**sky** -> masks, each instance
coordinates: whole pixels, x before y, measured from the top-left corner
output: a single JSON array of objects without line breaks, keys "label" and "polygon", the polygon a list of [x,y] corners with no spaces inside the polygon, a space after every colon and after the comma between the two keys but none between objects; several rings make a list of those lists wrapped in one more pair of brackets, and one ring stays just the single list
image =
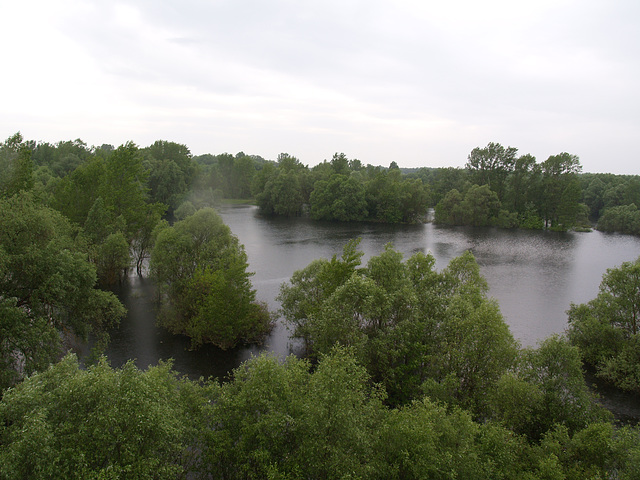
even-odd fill
[{"label": "sky", "polygon": [[640,2],[636,0],[392,0],[173,0],[20,0],[0,5],[0,49],[4,65],[0,78],[0,142],[20,130],[25,139],[54,143],[79,138],[91,145],[135,143],[144,148],[159,139],[185,144],[194,155],[243,152],[273,159],[285,151],[311,167],[340,151],[367,164],[388,166],[393,160],[401,167],[463,167],[471,150],[495,142],[534,155],[539,163],[563,151],[579,156],[584,171],[640,175]]}]

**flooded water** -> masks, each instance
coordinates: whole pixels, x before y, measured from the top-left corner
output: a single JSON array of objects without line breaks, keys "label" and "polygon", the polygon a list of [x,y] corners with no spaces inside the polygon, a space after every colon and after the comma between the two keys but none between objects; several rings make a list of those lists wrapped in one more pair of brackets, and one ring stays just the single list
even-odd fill
[{"label": "flooded water", "polygon": [[[564,332],[566,325],[566,311],[572,303],[584,303],[595,297],[602,275],[608,269],[640,257],[640,238],[599,232],[571,233],[459,227],[442,227],[431,224],[405,225],[318,222],[303,218],[266,218],[259,216],[255,206],[228,206],[220,210],[221,217],[245,246],[258,299],[267,302],[273,311],[279,308],[276,298],[281,284],[289,279],[294,271],[305,267],[314,259],[340,254],[345,243],[353,238],[361,238],[360,249],[364,252],[363,263],[382,252],[386,244],[391,243],[407,257],[416,252],[430,252],[435,256],[437,269],[443,269],[450,260],[468,250],[473,253],[490,287],[489,295],[498,301],[503,315],[513,334],[525,346],[532,346],[552,334]],[[279,322],[264,346],[234,349],[225,352],[211,346],[190,352],[188,338],[170,335],[155,325],[153,286],[149,280],[135,276],[118,293],[130,312],[127,317],[111,335],[111,343],[107,352],[113,366],[118,366],[133,358],[141,369],[162,359],[174,358],[174,369],[192,377],[211,376],[222,377],[245,360],[265,349],[286,356],[291,350],[292,344],[285,327]]]}]

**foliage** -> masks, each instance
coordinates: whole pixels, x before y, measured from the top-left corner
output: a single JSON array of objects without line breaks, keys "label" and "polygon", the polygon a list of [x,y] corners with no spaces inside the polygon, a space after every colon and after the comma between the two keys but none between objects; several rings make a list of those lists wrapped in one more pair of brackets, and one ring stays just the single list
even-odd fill
[{"label": "foliage", "polygon": [[327,180],[320,180],[314,184],[314,189],[310,197],[311,207],[311,218],[318,220],[357,221],[364,220],[367,215],[365,193],[364,186],[353,178],[338,174],[334,174]]},{"label": "foliage", "polygon": [[104,241],[96,249],[95,263],[99,282],[103,285],[113,285],[122,281],[124,274],[128,269],[130,265],[129,245],[121,232],[109,234]]},{"label": "foliage", "polygon": [[462,206],[463,198],[460,192],[456,189],[451,189],[435,207],[435,223],[454,225],[464,225],[464,215],[465,213]]},{"label": "foliage", "polygon": [[366,220],[389,223],[409,223],[421,221],[427,212],[429,197],[421,179],[404,178],[398,168],[383,169],[369,165],[365,168],[358,159],[349,160],[343,153],[336,153],[330,162],[325,161],[310,170],[300,163],[298,159],[287,154],[280,154],[277,164],[267,162],[254,176],[252,190],[262,213],[270,215],[296,216],[304,213],[308,209],[312,218],[318,220],[341,221],[361,221]]},{"label": "foliage", "polygon": [[356,250],[360,239],[355,239],[348,242],[343,249],[341,259],[334,255],[331,260],[321,259],[316,259],[303,269],[295,271],[289,283],[281,285],[280,293],[277,299],[281,304],[281,311],[292,329],[292,337],[303,339],[309,352],[312,348],[312,337],[309,328],[313,318],[319,311],[322,304],[335,290],[354,274],[360,263],[360,258],[364,255]]},{"label": "foliage", "polygon": [[523,351],[513,369],[501,378],[491,396],[489,403],[493,416],[517,433],[526,435],[529,439],[537,441],[556,425],[563,425],[572,434],[584,428],[590,423],[608,419],[607,412],[596,404],[594,395],[590,392],[584,380],[580,355],[577,348],[570,345],[566,339],[556,336],[552,336],[543,341],[536,349],[528,348]]},{"label": "foliage", "polygon": [[174,215],[177,220],[182,220],[189,216],[194,214],[196,211],[196,209],[192,202],[188,201],[184,201],[186,202],[181,203],[179,207],[174,211]]},{"label": "foliage", "polygon": [[[151,249],[152,231],[166,209],[166,205],[159,203],[149,203],[147,183],[149,172],[145,167],[141,152],[135,144],[129,142],[113,150],[106,158],[95,156],[75,169],[58,183],[53,203],[54,207],[78,225],[84,226],[89,241],[97,251],[108,247],[101,245],[109,235],[121,233],[126,240],[138,272],[142,274],[142,266]],[[103,277],[116,278],[113,274],[103,275]]]},{"label": "foliage", "polygon": [[580,212],[577,208],[580,198],[580,188],[576,177],[582,168],[577,156],[564,152],[557,155],[550,156],[542,165],[542,183],[544,190],[544,195],[541,206],[544,220],[547,225],[553,228],[564,230],[572,227],[575,222],[575,215]]},{"label": "foliage", "polygon": [[640,235],[640,211],[634,203],[629,205],[624,205],[616,206],[605,209],[597,224],[597,229],[606,232],[618,232],[628,234]]},{"label": "foliage", "polygon": [[141,152],[145,159],[144,161],[145,169],[149,172],[147,184],[149,189],[149,195],[152,202],[165,204],[173,210],[177,207],[179,203],[190,189],[195,179],[197,172],[197,164],[193,161],[189,149],[184,145],[173,142],[158,140]]},{"label": "foliage", "polygon": [[573,304],[568,312],[569,318],[568,336],[572,343],[580,348],[586,362],[597,367],[599,375],[609,380],[618,386],[627,390],[640,391],[640,360],[638,344],[640,335],[640,258],[633,262],[625,262],[616,268],[609,269],[604,273],[597,297],[586,304],[577,305]]},{"label": "foliage", "polygon": [[164,478],[168,479],[183,478],[192,467],[197,441],[198,411],[205,407],[205,398],[192,382],[180,380],[170,371],[170,364],[162,364],[141,373],[130,361],[120,370],[111,369],[103,358],[97,365],[82,370],[75,356],[69,354],[59,363],[25,380],[21,384],[5,393],[0,408],[0,478]]},{"label": "foliage", "polygon": [[[96,270],[75,242],[71,224],[58,212],[38,204],[30,194],[22,194],[0,201],[0,296],[6,316],[2,321],[8,336],[1,341],[3,364],[12,366],[17,372],[30,373],[33,369],[41,367],[46,359],[53,360],[57,339],[53,339],[53,330],[65,335],[71,334],[86,338],[90,331],[97,333],[103,332],[124,316],[124,308],[113,294],[95,289],[96,279]],[[10,317],[14,319],[16,325],[11,325]],[[35,352],[39,344],[42,352]],[[25,328],[16,328],[21,323]],[[23,368],[21,362],[27,362]]]},{"label": "foliage", "polygon": [[484,148],[474,148],[468,157],[466,167],[471,173],[472,179],[479,185],[486,185],[491,189],[496,192],[499,198],[503,198],[504,185],[507,175],[515,169],[517,148],[511,147],[504,147],[498,143],[491,142]]},{"label": "foliage", "polygon": [[30,316],[27,310],[18,306],[16,298],[0,298],[0,391],[18,382],[24,374],[45,369],[57,356],[61,348],[59,335],[55,328],[47,322],[46,318]]},{"label": "foliage", "polygon": [[369,384],[366,372],[346,350],[337,350],[322,359],[314,371],[310,372],[308,363],[289,357],[282,366],[274,357],[262,356],[249,362],[235,371],[232,382],[222,386],[214,405],[212,423],[220,427],[213,433],[206,454],[211,455],[212,471],[225,478],[286,478],[290,475],[300,478],[343,478],[348,474],[360,479],[372,475],[373,439],[376,428],[385,411],[382,405],[382,392]]},{"label": "foliage", "polygon": [[0,198],[5,197],[9,197],[22,191],[27,191],[33,188],[34,184],[33,169],[33,163],[31,157],[31,150],[28,143],[24,142],[22,135],[18,132],[1,144],[0,145]]},{"label": "foliage", "polygon": [[256,199],[262,213],[269,215],[298,216],[302,213],[304,197],[303,197],[299,175],[294,171],[285,171],[279,170],[276,174],[272,175],[266,182],[262,191],[256,195]]},{"label": "foliage", "polygon": [[248,155],[243,152],[238,152],[235,156],[228,153],[213,155],[207,154],[192,158],[196,163],[202,166],[202,175],[206,178],[205,183],[207,188],[214,190],[219,190],[223,198],[244,199],[249,198],[252,193],[252,185],[257,174],[261,170],[265,164],[265,160],[261,157],[256,155]]},{"label": "foliage", "polygon": [[227,382],[202,384],[178,378],[167,363],[141,372],[130,362],[115,371],[103,360],[85,371],[72,356],[7,391],[0,404],[0,478],[168,478],[257,479],[267,478],[464,479],[636,478],[640,450],[637,427],[614,428],[611,423],[596,421],[577,429],[556,422],[535,443],[492,421],[476,422],[468,411],[436,403],[425,396],[399,408],[387,408],[383,388],[377,386],[349,348],[334,348],[313,366],[307,361],[290,356],[283,360],[267,353],[251,359],[237,368]]},{"label": "foliage", "polygon": [[251,288],[246,255],[242,246],[213,209],[204,208],[169,227],[160,230],[151,255],[150,268],[161,293],[161,324],[174,333],[188,335],[193,349],[204,343],[212,343],[224,349],[232,347],[243,341],[251,342],[261,338],[271,329],[271,318],[265,307],[255,302],[255,291]]},{"label": "foliage", "polygon": [[35,165],[47,167],[51,171],[54,176],[62,178],[69,174],[89,159],[93,152],[98,154],[107,152],[106,148],[111,148],[107,151],[112,151],[113,147],[104,145],[104,148],[94,149],[88,148],[87,144],[80,139],[63,141],[52,144],[45,142],[39,142],[33,149],[32,157]]},{"label": "foliage", "polygon": [[501,205],[497,195],[486,184],[481,186],[477,185],[471,185],[463,195],[455,189],[446,194],[442,201],[436,206],[434,222],[442,224],[457,225],[487,226],[496,224],[501,222],[505,225],[509,225],[508,214],[503,213],[501,218]]},{"label": "foliage", "polygon": [[358,269],[359,257],[354,249],[358,244],[352,241],[346,246],[341,260],[316,260],[305,269],[295,272],[289,283],[281,285],[280,297],[284,318],[293,329],[293,336],[303,339],[309,352],[315,356],[328,353],[336,344],[351,347],[374,378],[384,384],[392,403],[406,403],[421,396],[425,392],[444,401],[465,406],[478,413],[484,409],[478,393],[490,387],[512,363],[516,352],[515,343],[495,303],[486,298],[487,286],[471,253],[456,259],[441,273],[434,271],[434,257],[416,254],[404,263],[401,254],[388,246],[382,254],[369,260],[366,267]]}]

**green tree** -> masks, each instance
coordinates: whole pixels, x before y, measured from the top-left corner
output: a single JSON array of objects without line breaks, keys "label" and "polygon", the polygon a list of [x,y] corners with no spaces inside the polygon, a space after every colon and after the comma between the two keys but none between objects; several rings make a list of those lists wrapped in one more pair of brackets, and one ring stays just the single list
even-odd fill
[{"label": "green tree", "polygon": [[299,174],[293,170],[286,170],[278,169],[269,180],[267,180],[262,191],[256,195],[256,199],[261,212],[268,215],[298,216],[302,213],[304,200],[301,181]]},{"label": "green tree", "polygon": [[[544,196],[542,202],[542,210],[546,226],[564,229],[569,228],[573,225],[580,197],[579,193],[576,193],[576,187],[575,183],[577,174],[581,172],[582,167],[577,156],[565,152],[551,156],[542,164]],[[560,218],[562,214],[562,223]]]},{"label": "green tree", "polygon": [[628,234],[640,235],[640,211],[634,203],[629,205],[616,206],[605,209],[597,224],[597,229],[606,232],[618,232]]},{"label": "green tree", "polygon": [[366,196],[368,216],[370,220],[391,223],[409,223],[421,221],[427,211],[429,203],[429,196],[421,180],[415,179],[403,178],[399,169],[377,169],[373,175],[365,181]]},{"label": "green tree", "polygon": [[0,298],[0,391],[19,382],[23,374],[29,374],[35,371],[44,369],[56,358],[60,351],[61,345],[58,331],[43,317],[30,315],[28,310],[18,305],[16,298]]},{"label": "green tree", "polygon": [[174,215],[177,220],[182,220],[189,216],[194,214],[197,210],[193,204],[193,203],[189,201],[184,201],[186,202],[181,203],[179,207],[175,210]]},{"label": "green tree", "polygon": [[304,339],[309,353],[313,356],[327,354],[336,345],[350,347],[375,380],[386,386],[392,404],[407,403],[427,392],[440,400],[470,408],[479,415],[485,408],[481,393],[487,390],[511,365],[516,353],[516,345],[495,303],[486,298],[487,286],[472,255],[468,254],[453,260],[442,273],[434,272],[434,258],[417,254],[404,263],[401,254],[388,245],[383,254],[371,258],[364,269],[358,269],[359,261],[354,242],[345,247],[342,260],[316,260],[305,269],[295,272],[290,282],[281,287],[280,299],[285,320],[293,329],[293,335]]},{"label": "green tree", "polygon": [[473,181],[479,185],[488,185],[490,189],[496,192],[501,201],[504,197],[504,186],[506,178],[514,169],[516,161],[517,148],[511,147],[504,147],[498,143],[490,142],[485,148],[474,148],[468,157],[466,167],[471,174]]},{"label": "green tree", "polygon": [[367,215],[365,193],[364,186],[353,177],[337,174],[333,174],[329,180],[320,180],[314,184],[314,189],[310,196],[311,212],[311,218],[318,220],[357,221],[364,220]]},{"label": "green tree", "polygon": [[583,187],[583,199],[589,208],[590,217],[593,219],[597,219],[600,215],[602,209],[604,205],[603,194],[606,186],[602,179],[594,175],[592,178],[586,177],[590,180],[586,187]]},{"label": "green tree", "polygon": [[349,161],[345,154],[336,152],[333,156],[330,163],[334,174],[343,175],[349,175],[350,171],[349,165]]},{"label": "green tree", "polygon": [[582,371],[582,364],[579,350],[562,337],[552,336],[541,342],[537,349],[529,348],[523,350],[513,370],[500,380],[489,402],[498,418],[518,433],[527,435],[529,439],[537,441],[558,425],[565,426],[571,434],[587,427],[591,422],[608,420],[608,412],[598,405],[593,394],[586,385]]},{"label": "green tree", "polygon": [[[48,346],[53,328],[65,339],[74,334],[85,339],[90,331],[100,334],[119,320],[124,314],[124,308],[113,294],[95,289],[96,279],[96,269],[76,245],[72,226],[61,214],[49,208],[37,204],[30,194],[20,194],[0,202],[0,297],[3,301],[3,306],[16,321],[33,327],[17,330],[11,326],[4,326],[19,337],[7,337],[2,340],[3,362],[12,365],[17,372],[23,355],[27,365],[39,368],[46,359],[53,360],[52,349]],[[42,332],[43,352],[33,355],[34,341],[38,332]]]},{"label": "green tree", "polygon": [[597,297],[586,304],[577,305],[573,304],[568,312],[569,318],[568,336],[572,343],[580,348],[586,361],[597,368],[598,374],[622,388],[629,390],[640,390],[640,361],[638,357],[640,332],[640,258],[633,262],[625,262],[618,267],[609,269],[604,273]]},{"label": "green tree", "polygon": [[161,324],[174,333],[189,335],[193,349],[204,343],[212,343],[222,348],[230,348],[243,341],[254,341],[265,336],[271,328],[271,318],[265,306],[255,302],[255,291],[251,286],[246,254],[243,247],[215,211],[210,208],[203,208],[192,215],[160,231],[151,254],[150,266],[152,274],[160,288],[162,301]]},{"label": "green tree", "polygon": [[357,250],[360,239],[355,239],[350,241],[344,246],[342,255],[339,259],[335,254],[330,260],[324,259],[316,259],[303,269],[295,271],[289,281],[282,284],[277,299],[281,304],[281,312],[292,330],[292,337],[302,339],[305,343],[308,351],[311,351],[311,334],[309,330],[309,324],[318,312],[323,302],[328,299],[335,290],[346,282],[358,269],[363,253]]},{"label": "green tree", "polygon": [[465,212],[463,206],[463,197],[457,189],[451,189],[436,206],[435,211],[435,216],[434,220],[436,223],[454,225],[463,225]]},{"label": "green tree", "polygon": [[[97,198],[101,197],[100,192],[102,180],[105,174],[105,159],[94,157],[81,165],[57,183],[57,187],[54,196],[53,207],[62,213],[73,222],[79,225],[83,225],[87,218],[89,212]],[[106,198],[102,198],[103,207],[107,208]]]},{"label": "green tree", "polygon": [[65,141],[60,141],[54,144],[50,144],[45,142],[41,142],[34,146],[32,156],[35,165],[42,166],[47,166],[55,176],[62,178],[69,174],[89,159],[92,154],[92,150],[101,154],[106,152],[100,148],[96,149],[88,148],[86,143],[80,139]]},{"label": "green tree", "polygon": [[170,370],[170,364],[162,364],[142,372],[129,362],[120,370],[112,370],[103,358],[97,365],[82,370],[75,356],[69,354],[63,360],[6,392],[0,404],[0,478],[27,478],[34,479],[57,478],[81,479],[90,478],[161,478],[166,479],[187,478],[187,474],[195,468],[199,412],[206,408],[206,398],[194,383],[178,379]]},{"label": "green tree", "polygon": [[105,285],[114,285],[121,282],[130,266],[130,262],[129,245],[121,232],[116,232],[108,235],[104,241],[96,248],[96,253],[95,262],[97,269],[97,274],[100,284]]},{"label": "green tree", "polygon": [[385,413],[382,403],[383,393],[377,388],[371,386],[367,373],[346,350],[338,349],[321,359],[313,372],[307,362],[290,357],[281,364],[276,357],[263,355],[251,360],[235,370],[232,381],[222,386],[213,403],[211,423],[218,427],[212,433],[205,452],[214,478],[349,478],[370,478],[374,472],[372,463],[375,432]]},{"label": "green tree", "polygon": [[488,185],[479,186],[474,184],[467,191],[463,200],[461,207],[464,212],[464,223],[473,226],[486,226],[490,225],[492,221],[498,217],[501,205],[497,194],[490,189]]},{"label": "green tree", "polygon": [[0,145],[0,197],[9,197],[21,191],[27,191],[32,189],[34,185],[33,168],[33,163],[31,157],[31,149],[28,143],[23,141],[22,135],[18,132],[9,138]]},{"label": "green tree", "polygon": [[525,213],[527,203],[535,199],[535,188],[539,178],[539,170],[535,157],[529,154],[525,154],[516,159],[514,164],[513,171],[506,177],[505,192],[505,197],[501,203],[511,211],[521,215]]}]

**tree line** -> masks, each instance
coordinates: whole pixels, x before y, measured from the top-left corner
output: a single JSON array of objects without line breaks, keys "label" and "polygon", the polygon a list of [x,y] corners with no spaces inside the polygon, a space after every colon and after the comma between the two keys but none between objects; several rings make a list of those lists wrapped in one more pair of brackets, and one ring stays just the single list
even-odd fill
[{"label": "tree line", "polygon": [[[310,169],[293,155],[281,153],[275,161],[243,153],[193,156],[186,145],[160,140],[147,147],[138,149],[146,175],[144,182],[150,202],[166,205],[165,213],[172,216],[177,212],[180,218],[203,206],[213,206],[222,199],[253,199],[265,215],[295,216],[305,214],[315,219],[336,221],[423,222],[428,209],[435,208],[435,221],[442,224],[531,228],[586,229],[595,224],[599,230],[640,234],[640,176],[583,173],[578,156],[563,152],[540,162],[531,154],[519,155],[517,148],[492,142],[485,147],[474,148],[469,154],[464,168],[435,168],[399,169],[396,161],[391,161],[389,167],[373,166],[339,153]],[[96,159],[106,160],[116,149],[112,146],[88,147],[82,140],[64,141],[53,144],[23,140],[18,133],[2,144],[0,184],[12,188],[10,184],[24,174],[24,154],[31,152],[28,162],[39,187],[67,207],[66,214],[75,221],[85,218],[89,206],[73,207],[87,198],[74,197],[74,187],[88,187],[86,178],[94,174]],[[23,153],[18,153],[18,145],[22,145]],[[66,197],[59,191],[67,189]]]},{"label": "tree line", "polygon": [[475,147],[468,157],[465,168],[419,169],[409,175],[421,178],[429,186],[437,223],[453,225],[492,226],[512,228],[567,230],[587,230],[594,224],[601,231],[639,234],[640,177],[635,175],[620,175],[583,173],[578,156],[564,152],[549,157],[539,164],[531,153],[518,156],[518,149],[491,142],[485,148]]}]

